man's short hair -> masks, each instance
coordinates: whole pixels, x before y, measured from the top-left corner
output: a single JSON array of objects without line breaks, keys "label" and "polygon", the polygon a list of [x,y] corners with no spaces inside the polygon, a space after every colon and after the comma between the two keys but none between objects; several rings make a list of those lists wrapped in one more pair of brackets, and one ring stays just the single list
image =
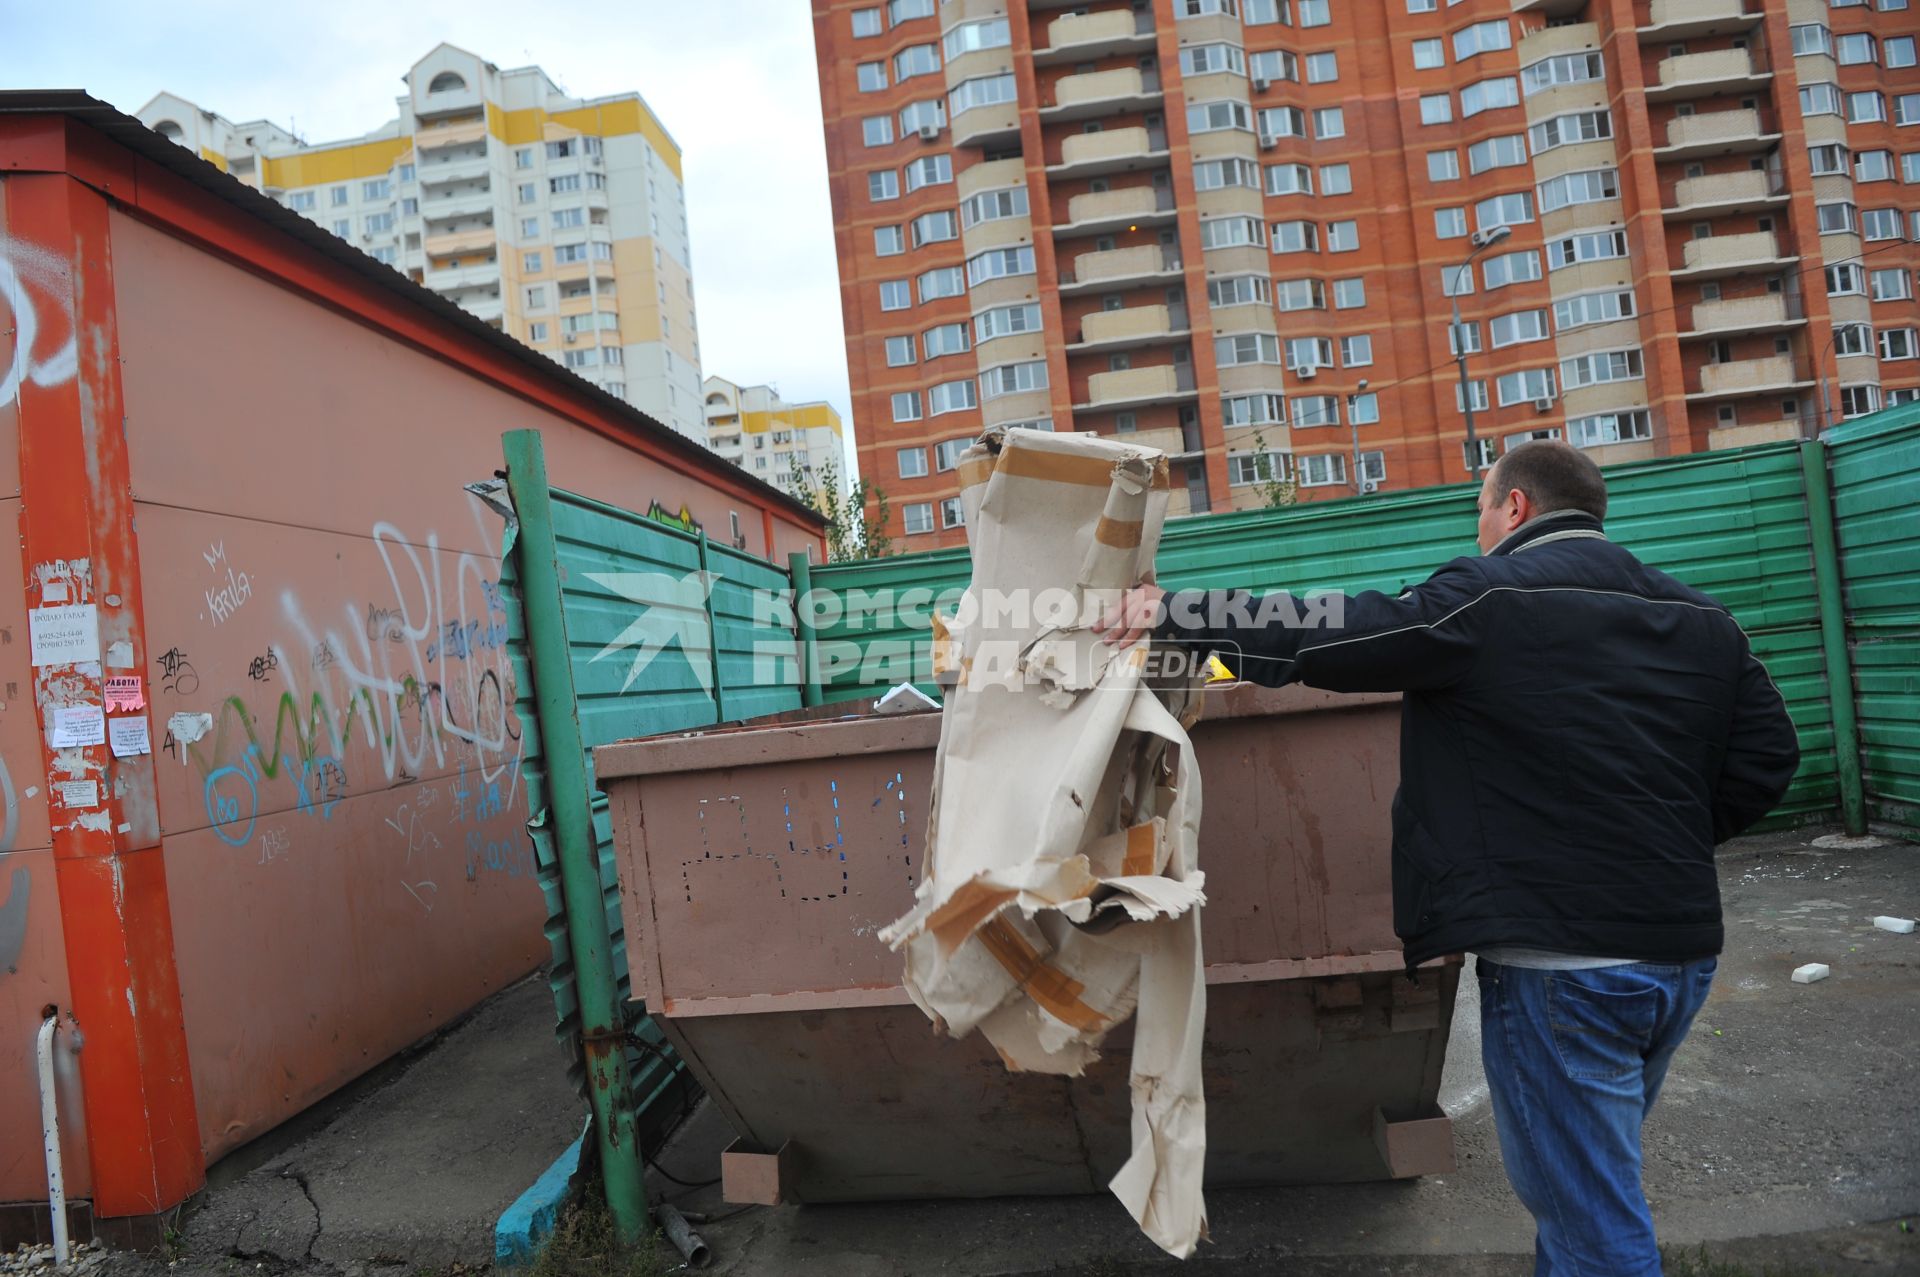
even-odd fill
[{"label": "man's short hair", "polygon": [[1538,515],[1563,510],[1580,510],[1604,521],[1607,508],[1607,490],[1599,467],[1582,451],[1560,440],[1533,440],[1516,445],[1499,458],[1493,470],[1492,499],[1502,503],[1515,488],[1527,495]]}]

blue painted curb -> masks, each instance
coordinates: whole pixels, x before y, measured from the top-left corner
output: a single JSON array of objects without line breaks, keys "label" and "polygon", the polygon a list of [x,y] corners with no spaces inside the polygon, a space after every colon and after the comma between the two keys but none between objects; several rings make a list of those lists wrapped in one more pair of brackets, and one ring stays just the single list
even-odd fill
[{"label": "blue painted curb", "polygon": [[542,1175],[505,1210],[495,1225],[495,1269],[521,1267],[532,1264],[546,1238],[552,1233],[559,1213],[569,1197],[580,1163],[585,1135],[584,1131]]}]

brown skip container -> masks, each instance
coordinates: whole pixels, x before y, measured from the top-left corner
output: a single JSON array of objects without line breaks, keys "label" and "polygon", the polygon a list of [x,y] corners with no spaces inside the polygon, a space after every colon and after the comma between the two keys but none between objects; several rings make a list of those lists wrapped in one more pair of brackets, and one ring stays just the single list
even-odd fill
[{"label": "brown skip container", "polygon": [[[596,773],[610,800],[633,987],[729,1120],[745,1150],[773,1155],[758,1173],[779,1175],[778,1196],[807,1201],[1099,1191],[1128,1152],[1130,1028],[1116,1029],[1097,1064],[1079,1079],[1009,1072],[979,1034],[957,1041],[937,1032],[900,987],[902,961],[875,934],[911,906],[923,852],[938,713],[848,717],[842,705],[704,731],[620,742],[595,750]],[[1450,1123],[1435,1105],[1459,972],[1457,958],[1406,976],[1391,917],[1388,811],[1398,771],[1399,697],[1246,687],[1211,695],[1193,737],[1205,789],[1200,864],[1207,876],[1203,929],[1209,1002],[1205,1054],[1209,1185],[1323,1183],[1410,1176],[1452,1169]]]}]

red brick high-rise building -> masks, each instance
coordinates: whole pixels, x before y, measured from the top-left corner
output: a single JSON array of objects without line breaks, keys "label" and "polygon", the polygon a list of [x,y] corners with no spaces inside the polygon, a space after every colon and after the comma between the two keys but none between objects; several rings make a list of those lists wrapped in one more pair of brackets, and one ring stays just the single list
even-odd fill
[{"label": "red brick high-rise building", "polygon": [[[1919,0],[1391,0],[813,0],[860,467],[891,496],[893,534],[914,549],[961,540],[952,460],[984,426],[1018,423],[1132,436],[1175,453],[1175,513],[1256,506],[1277,474],[1297,479],[1302,498],[1467,479],[1469,422],[1483,459],[1521,438],[1565,436],[1604,463],[1807,435],[1827,422],[1920,395],[1914,290],[1920,258],[1920,70],[1914,67]],[[1470,388],[1463,395],[1451,321],[1458,305]]]}]

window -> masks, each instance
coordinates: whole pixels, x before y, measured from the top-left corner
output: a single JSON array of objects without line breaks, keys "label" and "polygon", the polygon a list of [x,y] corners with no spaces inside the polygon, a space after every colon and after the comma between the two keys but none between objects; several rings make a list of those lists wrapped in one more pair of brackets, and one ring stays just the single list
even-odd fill
[{"label": "window", "polygon": [[1297,10],[1298,25],[1303,28],[1331,25],[1330,9],[1330,0],[1297,0]]},{"label": "window", "polygon": [[[1377,394],[1370,392],[1360,392],[1348,397],[1348,420],[1351,425],[1363,425],[1374,424],[1379,421],[1378,402]],[[1379,453],[1368,453],[1366,457],[1380,457]]]},{"label": "window", "polygon": [[896,199],[899,195],[898,174],[891,170],[880,170],[868,173],[869,197],[871,201],[878,202]]},{"label": "window", "polygon": [[1293,279],[1274,282],[1274,301],[1277,308],[1282,311],[1325,310],[1326,306],[1325,286],[1323,282],[1315,279]]},{"label": "window", "polygon": [[1190,76],[1227,72],[1238,74],[1246,74],[1246,61],[1244,51],[1237,45],[1222,43],[1213,43],[1193,46],[1180,50],[1180,64],[1183,75]]},{"label": "window", "polygon": [[389,211],[365,216],[363,223],[363,229],[368,234],[387,234],[392,232],[394,221],[394,214]]},{"label": "window", "polygon": [[874,227],[875,253],[880,256],[896,255],[904,252],[906,247],[902,228],[896,225]]},{"label": "window", "polygon": [[1894,103],[1894,121],[1897,125],[1904,126],[1920,125],[1920,92],[1896,96]]},{"label": "window", "polygon": [[1313,113],[1315,138],[1322,140],[1336,139],[1345,136],[1344,109],[1340,107],[1318,108]]},{"label": "window", "polygon": [[1471,145],[1468,149],[1469,174],[1475,175],[1493,168],[1524,165],[1528,157],[1526,140],[1521,134],[1492,137]]},{"label": "window", "polygon": [[1318,487],[1342,485],[1346,483],[1346,457],[1342,454],[1336,453],[1296,457],[1298,484],[1303,487]]},{"label": "window", "polygon": [[[1210,308],[1252,304],[1267,304],[1273,300],[1273,287],[1265,275],[1240,275],[1221,277],[1209,280],[1207,287]],[[1283,294],[1289,284],[1310,283],[1314,281],[1289,281],[1280,285]],[[1287,306],[1282,302],[1282,309],[1298,308]]]},{"label": "window", "polygon": [[1870,274],[1870,294],[1874,301],[1906,300],[1912,298],[1912,279],[1904,268],[1875,269]]},{"label": "window", "polygon": [[1245,25],[1251,26],[1278,23],[1292,24],[1292,17],[1288,0],[1246,0],[1243,8]]},{"label": "window", "polygon": [[1882,361],[1909,360],[1916,357],[1916,330],[1912,328],[1882,330],[1878,337],[1879,357]]},{"label": "window", "polygon": [[1488,324],[1488,339],[1491,348],[1497,349],[1526,342],[1545,339],[1548,335],[1546,311],[1542,310],[1526,310],[1493,317]]},{"label": "window", "polygon": [[1188,126],[1191,133],[1198,133],[1234,129],[1251,132],[1251,114],[1249,106],[1245,103],[1234,101],[1215,101],[1188,105]]},{"label": "window", "polygon": [[1475,288],[1473,272],[1470,267],[1463,265],[1451,265],[1440,269],[1441,293],[1443,297],[1453,297],[1473,294]]},{"label": "window", "polygon": [[1227,217],[1201,220],[1200,225],[1202,248],[1215,248],[1237,246],[1260,246],[1265,240],[1262,223],[1255,219],[1247,217]]},{"label": "window", "polygon": [[536,202],[538,197],[537,185],[533,183],[522,183],[516,187],[517,202],[524,204]]},{"label": "window", "polygon": [[1517,81],[1511,77],[1498,77],[1467,85],[1460,91],[1460,109],[1462,118],[1470,118],[1487,110],[1517,106],[1521,96]]},{"label": "window", "polygon": [[1845,357],[1872,356],[1874,343],[1872,328],[1868,323],[1836,324],[1833,328],[1833,350],[1835,355]]},{"label": "window", "polygon": [[938,210],[917,216],[910,224],[912,247],[918,248],[930,243],[954,240],[959,234],[957,214],[952,210]]},{"label": "window", "polygon": [[927,271],[917,277],[920,300],[923,304],[936,299],[965,294],[964,274],[962,268],[955,266]]},{"label": "window", "polygon": [[575,143],[577,139],[570,138],[545,143],[546,156],[550,160],[570,158],[578,153]]},{"label": "window", "polygon": [[1840,202],[1815,205],[1820,234],[1852,233],[1856,228],[1855,206],[1849,203]]},{"label": "window", "polygon": [[318,205],[315,191],[297,191],[290,194],[287,201],[289,207],[297,211],[314,211]]},{"label": "window", "polygon": [[398,248],[389,245],[373,248],[369,254],[377,261],[390,266],[395,265],[398,259]]},{"label": "window", "polygon": [[539,218],[523,218],[520,223],[520,233],[522,238],[537,238],[542,232],[542,226]]},{"label": "window", "polygon": [[1873,91],[1851,92],[1846,95],[1847,115],[1849,123],[1866,123],[1883,122],[1887,119],[1885,101],[1880,93]]},{"label": "window", "polygon": [[1474,411],[1478,412],[1488,410],[1490,406],[1487,384],[1484,380],[1478,379],[1468,382],[1468,393],[1464,395],[1457,381],[1454,385],[1454,397],[1456,401],[1456,410],[1463,414],[1466,410],[1465,400],[1470,397]]},{"label": "window", "polygon": [[1831,55],[1833,47],[1830,29],[1824,24],[1792,25],[1790,34],[1793,50],[1796,56]]},{"label": "window", "polygon": [[871,147],[888,144],[894,140],[892,116],[888,115],[863,118],[862,125],[864,146]]},{"label": "window", "polygon": [[1228,455],[1230,485],[1238,487],[1285,480],[1287,456],[1281,452],[1269,450],[1260,452],[1233,452]]},{"label": "window", "polygon": [[534,148],[529,146],[516,149],[514,155],[516,169],[531,169],[534,165]]},{"label": "window", "polygon": [[1863,239],[1870,241],[1902,239],[1902,219],[1898,209],[1884,209],[1866,210],[1860,214]]},{"label": "window", "polygon": [[1343,337],[1339,340],[1342,367],[1350,368],[1371,365],[1373,361],[1370,335],[1362,334]]},{"label": "window", "polygon": [[1533,151],[1537,154],[1565,145],[1607,139],[1613,136],[1610,111],[1602,110],[1571,113],[1553,117],[1532,126],[1528,133]]},{"label": "window", "polygon": [[1011,394],[1035,391],[1047,388],[1049,381],[1046,363],[1043,359],[997,366],[980,374],[981,395],[989,399]]},{"label": "window", "polygon": [[1464,237],[1468,232],[1465,208],[1446,207],[1434,209],[1436,235],[1443,239]]},{"label": "window", "polygon": [[951,156],[944,154],[922,157],[909,163],[905,170],[905,185],[908,192],[916,191],[930,185],[952,182]]},{"label": "window", "polygon": [[1531,194],[1524,192],[1492,197],[1475,205],[1475,219],[1477,228],[1485,232],[1495,226],[1528,223],[1534,219]]},{"label": "window", "polygon": [[943,41],[944,53],[949,60],[977,51],[1009,46],[1011,42],[1009,21],[1005,16],[960,24],[947,32]]},{"label": "window", "polygon": [[940,472],[946,472],[955,469],[962,455],[971,445],[971,440],[965,438],[942,441],[935,449],[935,469]]},{"label": "window", "polygon": [[1262,138],[1307,137],[1307,115],[1302,109],[1295,107],[1265,108],[1258,113],[1259,131]]},{"label": "window", "polygon": [[886,364],[890,367],[910,366],[915,363],[915,352],[914,339],[910,336],[892,336],[885,339]]},{"label": "window", "polygon": [[[351,234],[351,219],[338,219],[333,222],[333,233],[339,238],[349,238]],[[449,264],[457,266],[457,261]]]},{"label": "window", "polygon": [[1591,385],[1637,379],[1642,376],[1642,355],[1638,348],[1593,353],[1562,361],[1560,367],[1562,385],[1569,391]]},{"label": "window", "polygon": [[1329,368],[1334,366],[1333,342],[1329,338],[1306,337],[1286,339],[1283,348],[1283,366],[1290,370],[1304,368]]},{"label": "window", "polygon": [[1499,255],[1483,260],[1482,273],[1486,289],[1491,292],[1515,283],[1539,280],[1542,276],[1539,254],[1531,249]]},{"label": "window", "polygon": [[1282,50],[1268,50],[1249,55],[1249,73],[1254,80],[1270,82],[1277,81],[1297,82],[1299,78],[1297,56],[1291,52]]},{"label": "window", "polygon": [[1446,93],[1434,94],[1422,95],[1419,99],[1420,118],[1423,125],[1432,125],[1446,123],[1452,121],[1452,97]]},{"label": "window", "polygon": [[945,107],[943,99],[936,98],[908,104],[897,113],[901,135],[917,134],[930,129],[936,133],[945,123]]},{"label": "window", "polygon": [[951,114],[957,116],[969,110],[984,106],[1014,102],[1017,97],[1016,79],[1011,72],[965,80],[948,93],[948,107]]},{"label": "window", "polygon": [[330,194],[330,203],[332,207],[342,207],[347,205],[351,198],[347,187],[342,185],[331,187]]},{"label": "window", "polygon": [[1883,45],[1883,65],[1892,69],[1912,67],[1916,65],[1916,37],[1910,35],[1886,38]]},{"label": "window", "polygon": [[1427,165],[1429,181],[1437,183],[1457,180],[1461,174],[1458,152],[1451,149],[1446,150],[1427,152]]},{"label": "window", "polygon": [[1851,172],[1851,155],[1847,147],[1837,144],[1826,144],[1809,147],[1809,154],[1812,171],[1815,176],[1849,176]]},{"label": "window", "polygon": [[1436,0],[1407,0],[1407,10],[1408,14],[1428,13],[1436,11]]},{"label": "window", "polygon": [[1260,167],[1253,161],[1237,158],[1198,162],[1194,166],[1194,178],[1196,190],[1209,190],[1238,186],[1260,190]]},{"label": "window", "polygon": [[1366,295],[1365,280],[1361,278],[1352,278],[1334,281],[1334,304],[1336,309],[1349,309],[1364,308],[1366,304]]},{"label": "window", "polygon": [[1358,251],[1359,241],[1356,220],[1343,220],[1328,223],[1326,227],[1326,246],[1329,253]]},{"label": "window", "polygon": [[361,198],[367,200],[387,200],[391,198],[391,180],[386,178],[380,178],[362,182]]},{"label": "window", "polygon": [[904,506],[902,510],[904,532],[909,535],[927,533],[934,530],[932,503],[911,503]]},{"label": "window", "polygon": [[567,208],[553,211],[551,215],[551,224],[556,229],[566,229],[579,227],[585,224],[585,210],[580,208]]},{"label": "window", "polygon": [[1819,114],[1843,114],[1843,102],[1837,86],[1829,82],[1813,82],[1800,85],[1801,114],[1809,116]]},{"label": "window", "polygon": [[1546,58],[1522,68],[1521,77],[1525,95],[1530,95],[1558,85],[1604,79],[1604,66],[1601,54],[1594,52],[1582,52]]},{"label": "window", "polygon": [[913,19],[933,17],[935,12],[935,0],[888,0],[887,9],[888,24],[895,27]]},{"label": "window", "polygon": [[855,38],[873,37],[882,34],[881,10],[877,7],[854,10],[851,15],[852,33]]},{"label": "window", "polygon": [[1042,326],[1041,311],[1038,304],[1031,303],[990,309],[974,317],[975,341],[982,342],[1010,335],[1040,331]]},{"label": "window", "polygon": [[543,254],[537,251],[523,253],[523,271],[529,274],[542,272],[543,267]]},{"label": "window", "polygon": [[1617,170],[1608,168],[1564,174],[1539,184],[1539,211],[1544,214],[1579,204],[1599,202],[1618,197]]},{"label": "window", "polygon": [[1338,79],[1337,55],[1333,52],[1309,53],[1306,58],[1307,83],[1318,83],[1331,82]]},{"label": "window", "polygon": [[1840,65],[1872,64],[1876,62],[1876,41],[1870,33],[1851,33],[1838,36],[1835,41],[1836,59]]},{"label": "window", "polygon": [[1590,447],[1652,438],[1650,413],[1642,408],[1601,413],[1571,419],[1566,423],[1567,437],[1577,447]]},{"label": "window", "polygon": [[[971,409],[977,406],[978,398],[973,380],[967,379],[937,384],[930,388],[927,395],[927,416],[936,416],[951,412]],[[940,469],[952,468],[948,465],[941,464]]]},{"label": "window", "polygon": [[892,420],[896,422],[906,422],[919,420],[922,416],[920,398],[917,391],[895,392],[891,397]]},{"label": "window", "polygon": [[1413,45],[1413,64],[1415,69],[1431,69],[1443,67],[1445,63],[1444,41],[1436,38],[1414,40]]},{"label": "window", "polygon": [[1548,401],[1554,398],[1554,376],[1551,369],[1536,369],[1514,372],[1500,376],[1496,382],[1500,406],[1504,407],[1515,403]]},{"label": "window", "polygon": [[874,92],[886,90],[888,82],[885,64],[880,62],[859,63],[856,67],[857,86],[860,92]]},{"label": "window", "polygon": [[1339,399],[1332,395],[1295,396],[1290,402],[1290,410],[1293,426],[1307,428],[1339,424]]},{"label": "window", "polygon": [[1583,262],[1627,257],[1627,245],[1625,232],[1616,230],[1581,234],[1550,242],[1547,248],[1550,269],[1557,269]]},{"label": "window", "polygon": [[922,446],[897,449],[897,465],[899,478],[913,478],[924,477],[928,474],[926,449]]},{"label": "window", "polygon": [[581,174],[567,174],[554,177],[549,180],[550,191],[555,194],[572,192],[580,190],[582,185]]},{"label": "window", "polygon": [[[1274,223],[1272,227],[1272,251],[1277,254],[1295,252],[1318,252],[1318,227],[1314,222],[1294,220]],[[1203,242],[1207,228],[1214,223],[1202,222]],[[1249,219],[1216,219],[1239,222]]]},{"label": "window", "polygon": [[547,290],[545,285],[526,288],[525,293],[525,303],[528,309],[544,308],[547,304]]},{"label": "window", "polygon": [[1864,274],[1860,266],[1849,262],[1826,267],[1826,281],[1828,294],[1832,296],[1861,294],[1864,290],[1863,285]]},{"label": "window", "polygon": [[1483,52],[1508,49],[1512,43],[1509,23],[1505,18],[1473,24],[1456,31],[1451,35],[1455,62],[1465,61]]},{"label": "window", "polygon": [[1841,407],[1843,418],[1869,414],[1879,410],[1879,387],[1875,385],[1854,385],[1841,387]]},{"label": "window", "polygon": [[528,329],[528,340],[534,342],[545,341],[548,337],[549,327],[547,323],[543,321],[529,324]]},{"label": "window", "polygon": [[1277,394],[1262,393],[1241,396],[1223,397],[1222,402],[1224,424],[1229,428],[1255,425],[1282,424],[1285,419],[1281,397]]},{"label": "window", "polygon": [[1033,250],[1030,244],[1013,248],[995,249],[975,255],[967,260],[967,273],[969,285],[976,286],[991,280],[1017,275],[1033,274],[1035,270]]},{"label": "window", "polygon": [[1857,182],[1892,181],[1894,174],[1892,152],[1883,150],[1857,152],[1854,158],[1854,177]]},{"label": "window", "polygon": [[[892,63],[894,80],[898,84],[914,77],[938,72],[941,66],[939,52],[935,45],[929,43],[909,46],[900,50],[893,55]],[[965,28],[956,28],[954,35]]]},{"label": "window", "polygon": [[1631,317],[1636,313],[1633,293],[1629,290],[1590,293],[1556,301],[1554,305],[1554,322],[1556,330],[1563,331],[1591,324],[1610,322]]},{"label": "window", "polygon": [[908,282],[903,280],[882,281],[879,285],[880,306],[882,311],[892,311],[906,309],[912,305],[911,295]]},{"label": "window", "polygon": [[1250,333],[1217,337],[1215,341],[1217,364],[1222,367],[1246,364],[1278,364],[1280,360],[1278,337],[1272,334]]},{"label": "window", "polygon": [[964,510],[961,498],[956,496],[943,499],[940,503],[942,527],[949,529],[964,525]]},{"label": "window", "polygon": [[1029,216],[1028,194],[1024,186],[980,192],[964,201],[960,208],[963,225],[969,228],[986,221]]},{"label": "window", "polygon": [[1334,196],[1351,193],[1353,189],[1350,166],[1346,162],[1320,166],[1320,184],[1321,194],[1325,196]]}]

